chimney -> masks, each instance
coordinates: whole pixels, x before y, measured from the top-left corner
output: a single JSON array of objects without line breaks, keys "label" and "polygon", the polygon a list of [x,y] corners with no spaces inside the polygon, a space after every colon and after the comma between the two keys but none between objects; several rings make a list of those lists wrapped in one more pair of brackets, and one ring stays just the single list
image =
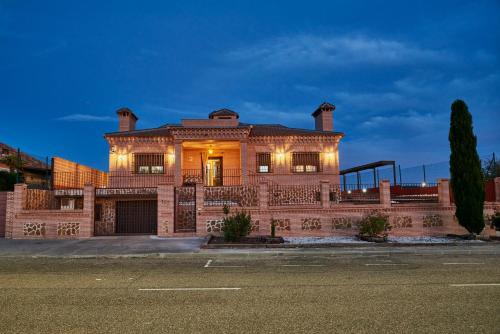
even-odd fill
[{"label": "chimney", "polygon": [[333,131],[333,112],[335,109],[334,105],[327,102],[323,102],[312,114],[315,120],[315,129],[319,131]]},{"label": "chimney", "polygon": [[135,130],[135,126],[138,119],[136,116],[129,108],[124,107],[119,109],[116,113],[118,114],[119,122],[119,130],[120,132],[133,131]]}]

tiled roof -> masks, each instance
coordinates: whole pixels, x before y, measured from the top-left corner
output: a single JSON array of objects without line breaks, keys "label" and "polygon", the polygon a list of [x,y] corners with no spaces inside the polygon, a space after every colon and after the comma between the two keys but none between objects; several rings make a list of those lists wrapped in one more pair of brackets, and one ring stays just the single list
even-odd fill
[{"label": "tiled roof", "polygon": [[224,108],[222,109],[216,110],[212,112],[209,114],[209,118],[213,120],[214,116],[234,116],[238,119],[239,118],[239,114],[229,109]]},{"label": "tiled roof", "polygon": [[[23,162],[23,167],[29,169],[42,169],[40,170],[48,169],[48,167],[46,163],[36,158],[21,151],[20,153],[21,157],[21,161]],[[0,159],[8,155],[17,155],[17,149],[14,148],[6,144],[2,143],[0,143]],[[5,153],[3,152],[6,151]]]},{"label": "tiled roof", "polygon": [[[241,123],[235,128],[251,128],[249,137],[276,136],[343,136],[343,133],[339,132],[323,131],[287,127],[279,124],[253,124]],[[141,130],[137,130],[125,132],[119,132],[107,133],[105,137],[147,137],[170,136],[170,127],[182,128],[182,126],[177,124],[167,124],[158,128],[154,128]]]}]

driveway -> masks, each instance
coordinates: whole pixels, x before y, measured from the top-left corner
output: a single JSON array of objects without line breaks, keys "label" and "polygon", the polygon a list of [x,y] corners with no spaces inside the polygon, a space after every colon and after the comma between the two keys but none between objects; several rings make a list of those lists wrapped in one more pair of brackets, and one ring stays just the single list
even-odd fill
[{"label": "driveway", "polygon": [[93,256],[109,256],[150,254],[167,253],[187,253],[198,252],[204,239],[202,238],[161,238],[154,236],[113,236],[111,237],[96,237],[88,239],[70,240],[20,240],[0,239],[0,256]]}]

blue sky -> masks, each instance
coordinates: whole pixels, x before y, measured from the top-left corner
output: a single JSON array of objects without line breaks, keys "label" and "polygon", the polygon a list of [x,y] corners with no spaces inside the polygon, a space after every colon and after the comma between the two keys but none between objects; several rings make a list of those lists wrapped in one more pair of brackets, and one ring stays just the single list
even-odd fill
[{"label": "blue sky", "polygon": [[455,98],[465,99],[473,115],[479,154],[499,153],[500,133],[500,26],[498,1],[368,1],[296,1],[16,1],[0,0],[0,141],[39,155],[60,156],[103,169],[107,169],[107,146],[102,134],[117,130],[115,110],[123,105],[132,108],[139,117],[138,128],[154,127],[184,118],[205,117],[211,111],[225,106],[237,111],[244,122],[279,123],[294,127],[314,128],[311,112],[322,102],[327,100],[337,106],[334,116],[336,130],[345,132],[340,154],[342,168],[377,160],[394,159],[403,166],[447,160],[449,155],[448,134],[450,105]]}]

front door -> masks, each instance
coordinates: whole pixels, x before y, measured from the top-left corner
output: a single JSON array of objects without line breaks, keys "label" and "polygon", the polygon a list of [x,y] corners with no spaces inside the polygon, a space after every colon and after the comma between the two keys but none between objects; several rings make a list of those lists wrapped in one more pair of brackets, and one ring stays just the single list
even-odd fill
[{"label": "front door", "polygon": [[205,173],[206,186],[223,186],[223,162],[222,157],[209,157],[207,163]]}]

